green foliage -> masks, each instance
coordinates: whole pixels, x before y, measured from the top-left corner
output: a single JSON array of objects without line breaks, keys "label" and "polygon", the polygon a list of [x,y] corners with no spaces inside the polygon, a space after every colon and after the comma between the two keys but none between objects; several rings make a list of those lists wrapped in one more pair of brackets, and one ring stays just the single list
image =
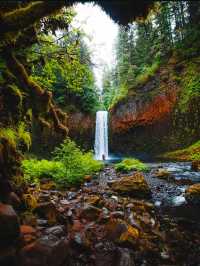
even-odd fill
[{"label": "green foliage", "polygon": [[54,37],[50,35],[40,35],[41,43],[35,45],[31,48],[31,52],[29,55],[29,61],[34,63],[32,66],[32,78],[45,88],[53,92],[54,99],[64,110],[71,111],[71,107],[75,106],[79,110],[89,112],[95,112],[98,107],[98,97],[94,77],[90,55],[90,52],[83,40],[83,33],[71,27],[71,29],[68,33],[62,32],[62,37],[59,37],[60,41],[56,42]]},{"label": "green foliage", "polygon": [[5,138],[9,143],[11,145],[16,148],[16,147],[20,147],[21,144],[25,145],[27,149],[29,149],[31,145],[31,138],[30,134],[26,129],[25,123],[22,122],[21,121],[16,129],[12,128],[4,128],[0,129],[0,138]]},{"label": "green foliage", "polygon": [[32,142],[30,133],[27,131],[26,130],[26,126],[24,122],[20,122],[18,128],[17,132],[17,136],[18,140],[22,142],[22,143],[26,145],[26,146],[29,151]]},{"label": "green foliage", "polygon": [[97,161],[93,159],[93,155],[92,152],[87,152],[85,153],[79,149],[75,143],[76,142],[69,140],[71,139],[66,139],[63,144],[59,147],[55,149],[54,154],[53,152],[54,160],[57,161],[61,162],[65,165],[66,169],[66,174],[67,182],[72,183],[77,182],[81,182],[83,177],[86,175],[91,174],[98,171],[102,168],[102,163]]},{"label": "green foliage", "polygon": [[23,95],[19,88],[15,85],[14,84],[10,84],[9,86],[8,84],[7,90],[8,90],[11,97],[14,96],[15,100],[15,104],[16,104],[21,107],[23,98]]},{"label": "green foliage", "polygon": [[157,61],[153,62],[153,64],[149,66],[145,67],[142,73],[136,77],[135,82],[133,84],[133,88],[136,87],[138,87],[145,84],[150,78],[154,76],[156,72],[159,68],[161,63],[158,59]]},{"label": "green foliage", "polygon": [[137,159],[131,158],[127,158],[121,161],[121,162],[116,164],[115,167],[116,170],[122,172],[128,172],[132,170],[145,171],[145,172],[149,170],[148,166],[143,163]]},{"label": "green foliage", "polygon": [[36,159],[25,160],[22,162],[22,166],[25,175],[25,179],[29,182],[37,182],[41,178],[46,177],[50,178],[56,182],[59,183],[71,185],[80,184],[83,180],[84,176],[92,174],[100,170],[103,165],[99,162],[93,159],[93,155],[90,151],[85,153],[79,149],[75,143],[67,138],[61,146],[56,148],[53,154],[53,160],[49,161],[45,160],[34,160]]},{"label": "green foliage", "polygon": [[[200,33],[198,23],[200,14],[196,1],[170,1],[157,1],[155,10],[150,12],[146,20],[139,20],[125,27],[120,27],[118,33],[116,44],[116,64],[113,69],[109,87],[108,85],[104,90],[105,95],[104,99],[105,105],[108,109],[123,99],[136,93],[138,88],[142,87],[156,72],[162,62],[166,61],[171,55],[174,52],[179,55],[179,58],[191,60],[191,57],[197,57],[200,46],[199,37]],[[195,95],[199,94],[199,78],[191,73],[185,73],[188,78],[183,85],[185,89],[184,96],[182,100],[183,109],[187,105],[188,99],[191,95]]]},{"label": "green foliage", "polygon": [[175,160],[187,161],[200,160],[200,141],[197,141],[197,142],[190,146],[184,149],[176,150],[177,151],[168,152],[160,156],[161,158]]},{"label": "green foliage", "polygon": [[17,138],[16,133],[12,128],[3,128],[1,129],[0,130],[0,139],[2,138],[7,140],[9,144],[16,148],[17,143],[15,142],[17,142]]},{"label": "green foliage", "polygon": [[118,88],[118,92],[114,95],[113,99],[111,100],[109,108],[112,108],[115,104],[119,102],[126,97],[128,93],[128,89],[126,85],[122,84],[124,85],[122,85]]},{"label": "green foliage", "polygon": [[56,179],[62,178],[64,175],[64,165],[60,162],[51,161],[45,160],[41,160],[31,159],[29,160],[23,160],[22,163],[22,168],[24,172],[24,177],[26,182],[27,181],[29,183],[33,183],[37,184],[39,183],[39,179],[47,177],[49,178]]},{"label": "green foliage", "polygon": [[182,112],[186,112],[189,106],[188,105],[192,98],[199,96],[200,98],[200,80],[199,65],[195,63],[186,61],[185,64],[185,70],[183,78],[180,85],[181,85],[182,88],[179,103],[179,107]]},{"label": "green foliage", "polygon": [[197,161],[195,160],[200,160],[200,151],[198,152],[197,152],[193,154],[192,154],[190,158],[192,159],[190,160]]}]

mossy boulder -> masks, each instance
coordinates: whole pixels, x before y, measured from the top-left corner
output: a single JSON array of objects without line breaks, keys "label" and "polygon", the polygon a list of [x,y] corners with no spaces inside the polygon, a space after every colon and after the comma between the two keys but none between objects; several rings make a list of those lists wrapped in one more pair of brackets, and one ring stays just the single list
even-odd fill
[{"label": "mossy boulder", "polygon": [[200,183],[199,183],[197,184],[196,184],[189,186],[187,190],[186,191],[186,195],[185,193],[186,200],[189,202],[187,203],[196,204],[200,205]]},{"label": "mossy boulder", "polygon": [[142,198],[150,198],[151,196],[151,191],[145,179],[143,174],[139,172],[137,172],[132,175],[133,176],[125,176],[118,180],[112,183],[111,187],[112,189],[120,194],[129,196],[133,197]]},{"label": "mossy boulder", "polygon": [[162,179],[166,179],[170,178],[171,174],[170,173],[167,169],[161,168],[159,168],[159,170],[158,168],[154,174],[155,177]]}]

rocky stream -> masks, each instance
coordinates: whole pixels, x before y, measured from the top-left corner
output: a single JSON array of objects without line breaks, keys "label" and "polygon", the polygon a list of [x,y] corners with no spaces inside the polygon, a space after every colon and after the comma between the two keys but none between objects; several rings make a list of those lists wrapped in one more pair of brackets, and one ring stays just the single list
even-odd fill
[{"label": "rocky stream", "polygon": [[3,204],[0,208],[0,215],[7,222],[1,225],[6,229],[1,231],[0,243],[1,245],[0,266],[18,266],[117,266],[196,266],[200,265],[200,208],[199,202],[193,202],[189,194],[185,192],[190,185],[200,181],[200,172],[191,170],[191,163],[152,163],[148,165],[151,170],[147,173],[131,172],[127,174],[117,174],[112,164],[105,165],[103,171],[95,177],[85,176],[85,182],[81,187],[68,190],[57,190],[51,181],[44,179],[38,192],[34,186],[29,188],[30,192],[34,190],[37,198],[37,206],[31,211],[20,211],[20,225],[14,210],[11,206]]}]

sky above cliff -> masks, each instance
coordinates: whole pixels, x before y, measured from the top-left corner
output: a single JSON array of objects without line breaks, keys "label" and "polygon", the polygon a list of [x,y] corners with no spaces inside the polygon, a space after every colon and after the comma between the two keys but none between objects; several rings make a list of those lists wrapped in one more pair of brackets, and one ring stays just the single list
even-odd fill
[{"label": "sky above cliff", "polygon": [[94,71],[96,79],[96,83],[101,91],[102,85],[102,75],[104,67],[110,67],[115,63],[114,54],[114,46],[118,31],[118,26],[99,6],[92,3],[82,4],[78,3],[75,7],[75,10],[77,14],[73,21],[73,25],[78,28],[83,29],[86,34],[85,41],[89,47],[91,51],[92,55],[92,61],[95,65],[94,67]]}]

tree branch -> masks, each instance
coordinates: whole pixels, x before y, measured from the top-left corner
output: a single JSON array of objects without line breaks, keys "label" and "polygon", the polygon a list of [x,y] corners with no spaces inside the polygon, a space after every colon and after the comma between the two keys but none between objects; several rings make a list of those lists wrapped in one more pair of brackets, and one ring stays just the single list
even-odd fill
[{"label": "tree branch", "polygon": [[29,27],[39,20],[43,17],[51,14],[52,13],[57,11],[63,7],[65,3],[64,1],[34,1],[36,2],[31,2],[28,6],[19,8],[20,9],[14,9],[16,10],[4,14],[0,19],[0,31],[2,35],[5,33],[16,32],[16,33]]}]

